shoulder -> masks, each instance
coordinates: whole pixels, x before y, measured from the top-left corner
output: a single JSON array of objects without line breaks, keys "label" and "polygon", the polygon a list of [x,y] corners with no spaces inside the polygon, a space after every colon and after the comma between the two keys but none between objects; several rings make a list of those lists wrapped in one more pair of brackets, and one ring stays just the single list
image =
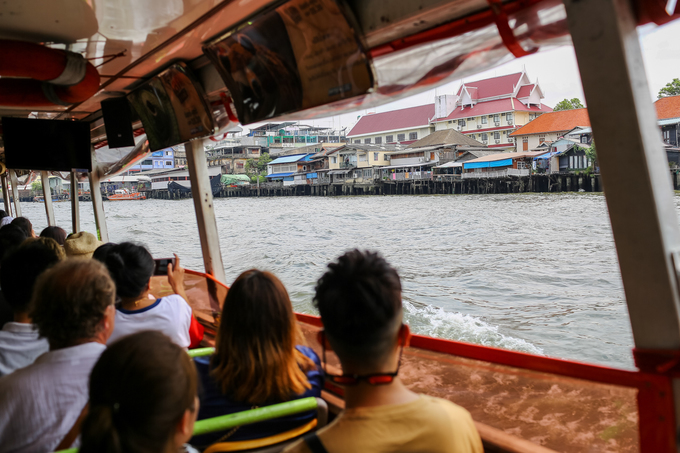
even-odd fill
[{"label": "shoulder", "polygon": [[481,452],[481,441],[471,415],[467,410],[460,406],[447,400],[426,395],[420,395],[423,402],[423,412],[427,413],[433,421],[438,420],[448,432],[456,443],[467,443],[473,446],[478,447]]},{"label": "shoulder", "polygon": [[191,307],[180,295],[174,294],[161,298],[161,304],[163,304],[167,307],[185,316],[190,317],[192,313]]},{"label": "shoulder", "polygon": [[319,358],[315,351],[311,348],[307,346],[301,345],[295,345],[296,349],[304,355],[311,359],[315,362],[319,362]]},{"label": "shoulder", "polygon": [[184,298],[179,295],[175,294],[170,295],[162,297],[161,300],[164,303],[170,304],[176,306],[185,307],[183,306],[189,307],[188,303],[186,302]]}]

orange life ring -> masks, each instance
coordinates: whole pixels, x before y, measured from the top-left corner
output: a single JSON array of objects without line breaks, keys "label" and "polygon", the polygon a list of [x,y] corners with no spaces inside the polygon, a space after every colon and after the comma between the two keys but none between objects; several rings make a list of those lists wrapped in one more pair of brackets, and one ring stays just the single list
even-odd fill
[{"label": "orange life ring", "polygon": [[40,107],[58,105],[68,106],[87,100],[99,90],[100,78],[96,68],[79,54],[68,51],[48,48],[37,44],[12,40],[0,40],[0,105],[16,107]]}]

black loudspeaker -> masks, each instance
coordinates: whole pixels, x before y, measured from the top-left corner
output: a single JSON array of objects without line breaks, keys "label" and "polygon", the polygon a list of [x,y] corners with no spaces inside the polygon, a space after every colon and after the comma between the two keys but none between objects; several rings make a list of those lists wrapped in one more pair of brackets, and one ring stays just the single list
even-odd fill
[{"label": "black loudspeaker", "polygon": [[101,102],[101,106],[108,143],[109,148],[117,148],[135,146],[132,124],[132,113],[130,105],[126,97],[119,98],[110,98]]}]

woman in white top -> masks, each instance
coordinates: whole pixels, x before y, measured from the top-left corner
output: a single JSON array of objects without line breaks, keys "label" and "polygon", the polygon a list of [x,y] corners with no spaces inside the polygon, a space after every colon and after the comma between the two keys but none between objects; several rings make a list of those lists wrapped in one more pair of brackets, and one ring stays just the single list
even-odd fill
[{"label": "woman in white top", "polygon": [[127,335],[146,330],[155,330],[163,333],[179,346],[185,348],[197,346],[203,337],[203,329],[193,316],[191,307],[187,303],[183,280],[184,269],[179,266],[179,259],[176,254],[175,266],[168,264],[168,281],[175,294],[157,299],[150,295],[150,280],[154,271],[154,261],[147,249],[142,246],[127,242],[107,246],[107,250],[97,258],[104,262],[116,285],[117,298],[115,328],[109,340],[109,344]]}]

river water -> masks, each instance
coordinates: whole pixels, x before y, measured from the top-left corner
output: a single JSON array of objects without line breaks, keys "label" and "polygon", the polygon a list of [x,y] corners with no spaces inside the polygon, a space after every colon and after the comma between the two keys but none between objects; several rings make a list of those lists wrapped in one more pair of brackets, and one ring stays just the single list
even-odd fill
[{"label": "river water", "polygon": [[[494,195],[438,195],[428,196],[235,198],[214,200],[227,279],[231,281],[242,271],[255,267],[272,271],[285,283],[297,312],[315,313],[311,301],[315,281],[324,271],[325,265],[344,251],[353,247],[380,251],[398,270],[402,279],[407,322],[416,333],[623,368],[632,368],[632,337],[605,200],[601,194],[502,194]],[[168,257],[177,252],[186,268],[203,269],[192,200],[148,200],[138,201],[104,202],[112,242],[133,241],[147,245],[155,257]],[[32,220],[37,233],[46,225],[43,204],[24,203],[22,214]],[[70,225],[70,204],[55,203],[56,222],[68,230]],[[81,203],[81,229],[94,232],[94,222],[90,203]]]}]

